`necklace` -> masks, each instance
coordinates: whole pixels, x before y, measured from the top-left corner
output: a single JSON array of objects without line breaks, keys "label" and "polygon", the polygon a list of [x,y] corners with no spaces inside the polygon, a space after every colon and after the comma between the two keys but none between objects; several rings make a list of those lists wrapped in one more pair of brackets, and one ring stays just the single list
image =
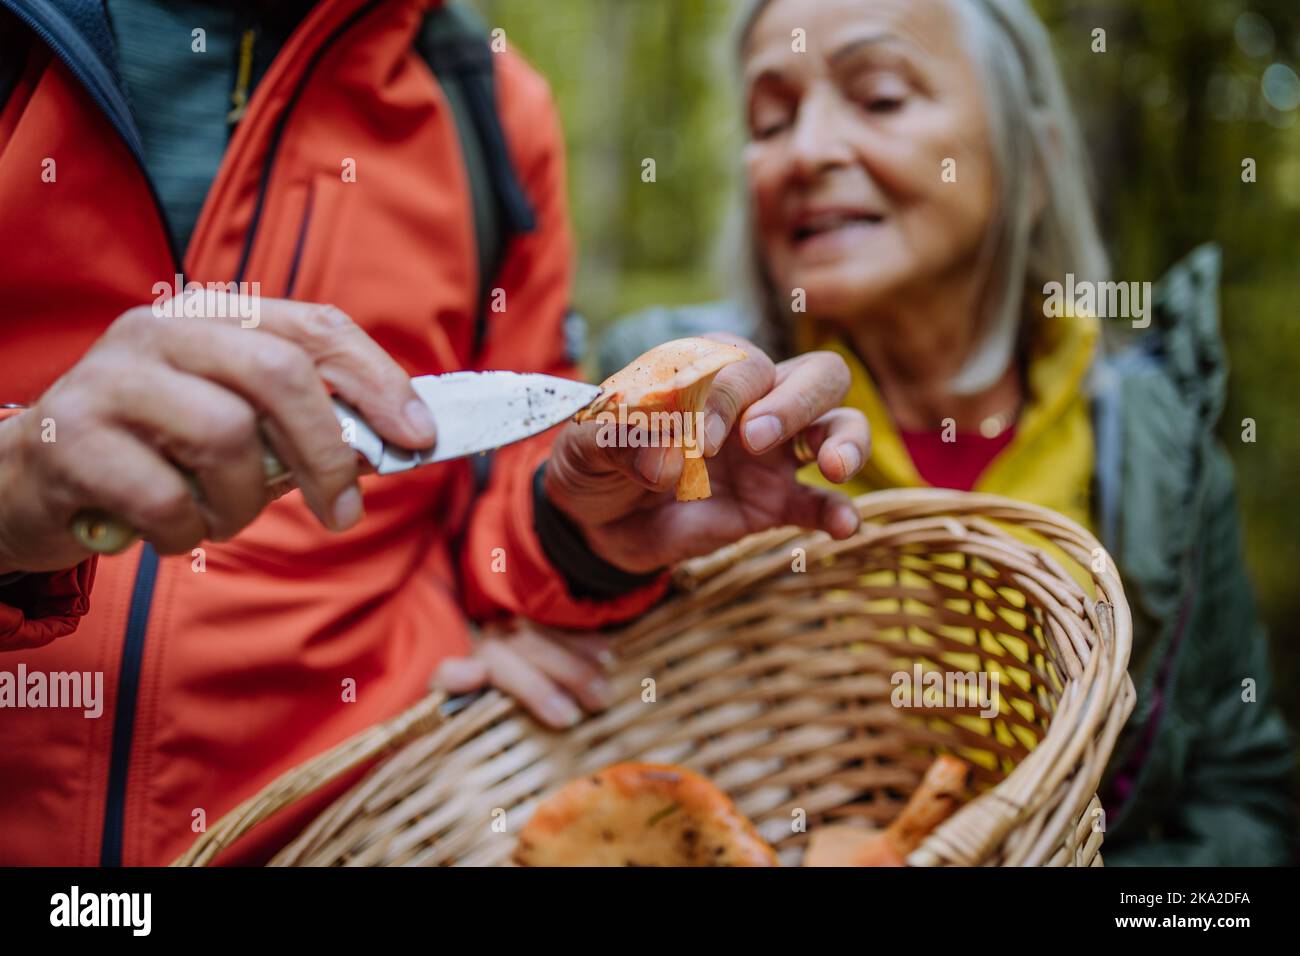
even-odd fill
[{"label": "necklace", "polygon": [[984,418],[979,425],[980,434],[987,439],[993,439],[1004,433],[1014,423],[1018,410],[1014,407]]}]

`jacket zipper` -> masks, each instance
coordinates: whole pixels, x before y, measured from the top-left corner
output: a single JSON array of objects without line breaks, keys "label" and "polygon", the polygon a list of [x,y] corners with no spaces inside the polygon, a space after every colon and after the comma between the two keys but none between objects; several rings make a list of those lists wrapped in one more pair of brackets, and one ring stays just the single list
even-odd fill
[{"label": "jacket zipper", "polygon": [[270,137],[253,213],[246,234],[243,248],[234,281],[243,281],[251,254],[253,244],[261,219],[272,173],[287,122],[306,85],[320,61],[338,39],[386,0],[372,0],[348,16],[346,20],[333,30],[312,53],[308,62],[277,120]]},{"label": "jacket zipper", "polygon": [[100,866],[117,867],[122,865],[126,793],[140,676],[143,659],[144,643],[157,575],[159,556],[151,544],[146,543],[143,547],[132,593],[121,658],[110,755],[110,763],[101,846]]},{"label": "jacket zipper", "polygon": [[292,299],[297,285],[299,271],[305,245],[311,222],[315,195],[315,181],[309,183],[305,206],[294,250],[284,294],[284,299]]}]

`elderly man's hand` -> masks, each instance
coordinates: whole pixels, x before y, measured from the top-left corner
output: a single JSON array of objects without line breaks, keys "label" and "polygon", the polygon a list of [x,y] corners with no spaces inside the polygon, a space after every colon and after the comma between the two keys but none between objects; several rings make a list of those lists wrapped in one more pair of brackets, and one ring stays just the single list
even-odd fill
[{"label": "elderly man's hand", "polygon": [[792,442],[801,432],[824,477],[841,484],[859,471],[869,454],[869,427],[860,411],[839,407],[851,380],[845,361],[833,352],[812,352],[777,364],[750,342],[719,334],[708,337],[740,346],[748,358],[723,369],[715,378],[706,405],[704,450],[713,492],[705,501],[678,503],[672,491],[685,461],[682,447],[604,448],[597,441],[599,423],[569,424],[556,440],[545,474],[545,492],[550,501],[579,526],[593,551],[630,573],[648,571],[713,550],[757,531],[788,524],[825,530],[839,540],[855,533],[860,520],[846,494],[799,483]]},{"label": "elderly man's hand", "polygon": [[83,508],[99,508],[124,518],[163,553],[183,553],[204,539],[228,539],[254,519],[268,502],[262,458],[264,433],[321,523],[336,531],[352,526],[363,516],[356,454],[343,442],[326,386],[356,406],[386,439],[410,448],[430,447],[436,438],[433,419],[400,366],[345,314],[329,306],[261,298],[258,327],[247,327],[208,295],[194,310],[212,318],[159,317],[143,306],[116,318],[98,342],[30,408],[0,425],[0,571],[45,571],[74,566],[88,556],[68,530],[73,516]]}]

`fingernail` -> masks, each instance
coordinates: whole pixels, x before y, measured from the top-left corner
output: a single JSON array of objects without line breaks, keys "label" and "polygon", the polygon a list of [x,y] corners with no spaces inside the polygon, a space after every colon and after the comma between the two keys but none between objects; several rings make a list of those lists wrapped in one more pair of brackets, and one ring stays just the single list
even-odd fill
[{"label": "fingernail", "polygon": [[547,723],[557,726],[566,728],[575,726],[581,719],[582,715],[580,710],[569,698],[558,694],[547,698],[541,702],[539,708],[541,715]]},{"label": "fingernail", "polygon": [[852,535],[858,528],[860,521],[860,517],[857,512],[852,506],[846,504],[837,508],[833,521],[835,535],[839,538],[846,538]]},{"label": "fingernail", "polygon": [[353,485],[341,493],[334,503],[332,512],[335,531],[344,531],[352,527],[360,521],[364,513],[363,503],[361,493],[358,487]]},{"label": "fingernail", "polygon": [[710,413],[706,419],[704,428],[705,454],[711,457],[720,449],[725,440],[727,433],[727,428],[722,416],[716,413]]},{"label": "fingernail", "polygon": [[613,666],[617,662],[617,657],[613,651],[607,649],[597,652],[597,660],[603,667],[608,668]]},{"label": "fingernail", "polygon": [[753,451],[760,452],[765,451],[780,439],[782,431],[781,421],[773,415],[763,415],[748,422],[745,427],[745,435],[747,443]]},{"label": "fingernail", "polygon": [[413,399],[404,406],[404,415],[408,424],[420,439],[431,443],[436,437],[436,423],[429,408],[422,400]]},{"label": "fingernail", "polygon": [[856,446],[850,445],[842,445],[839,450],[839,456],[844,473],[846,478],[850,477],[856,473],[862,464],[862,457]]},{"label": "fingernail", "polygon": [[636,468],[645,480],[653,484],[657,484],[663,469],[665,458],[665,449],[661,447],[655,448],[646,448],[638,452],[636,459]]},{"label": "fingernail", "polygon": [[597,676],[589,682],[586,688],[589,698],[592,702],[602,708],[607,707],[611,701],[612,691],[609,682],[603,678]]},{"label": "fingernail", "polygon": [[444,661],[435,674],[434,686],[444,686],[453,693],[464,692],[472,682],[469,678],[475,672],[475,664],[468,658],[452,658]]}]

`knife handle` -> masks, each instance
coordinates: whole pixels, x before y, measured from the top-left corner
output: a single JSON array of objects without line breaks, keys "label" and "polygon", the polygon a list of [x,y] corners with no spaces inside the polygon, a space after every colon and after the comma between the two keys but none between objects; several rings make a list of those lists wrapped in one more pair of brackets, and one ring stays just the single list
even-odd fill
[{"label": "knife handle", "polygon": [[[125,520],[100,509],[89,508],[77,511],[70,524],[70,531],[82,547],[96,554],[111,555],[123,551],[135,542],[140,534]],[[263,467],[266,487],[270,487],[279,484],[293,476],[263,440]],[[195,498],[200,496],[200,489],[192,476],[186,474],[186,479]]]}]

